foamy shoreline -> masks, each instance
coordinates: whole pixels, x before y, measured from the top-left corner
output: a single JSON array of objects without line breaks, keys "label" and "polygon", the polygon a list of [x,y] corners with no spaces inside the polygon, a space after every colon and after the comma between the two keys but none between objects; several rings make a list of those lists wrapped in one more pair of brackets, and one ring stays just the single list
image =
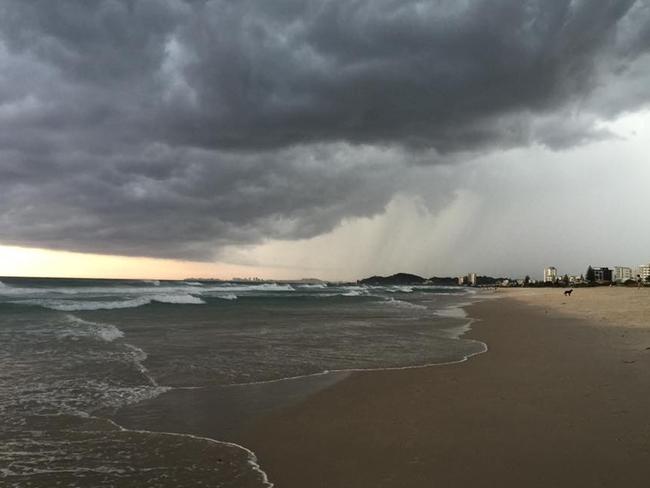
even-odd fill
[{"label": "foamy shoreline", "polygon": [[[180,387],[170,388],[169,393],[178,395],[183,394],[181,390],[191,390],[192,394],[202,397],[207,404],[205,395],[212,395],[211,390],[219,389],[223,392],[232,389],[244,389],[252,387],[272,387],[276,385],[286,385],[299,382],[307,382],[304,384],[313,384],[313,380],[324,381],[323,386],[311,387],[315,389],[307,394],[307,398],[346,379],[352,374],[370,374],[386,372],[393,372],[447,366],[465,362],[474,356],[482,354],[488,351],[488,346],[484,342],[473,339],[471,341],[481,344],[482,348],[478,352],[467,354],[458,360],[442,362],[436,362],[394,367],[372,368],[358,368],[336,369],[308,374],[262,381],[222,385],[210,387]],[[264,474],[264,480],[265,486],[274,486],[263,470],[263,460],[259,460],[257,454],[244,443],[220,440],[229,436],[213,436],[217,434],[205,430],[202,434],[194,433],[160,431],[152,428],[140,429],[133,426],[126,428],[114,420],[110,420],[121,429],[133,432],[156,434],[186,436],[193,438],[209,440],[217,444],[221,444],[225,446],[236,446],[251,454],[251,466],[253,470]],[[465,308],[480,300],[480,296],[474,296],[472,302],[464,302],[453,306],[445,307],[440,316],[458,319],[465,319],[465,323],[454,330],[454,338],[460,338],[470,331],[475,319],[468,316]],[[157,398],[156,402],[166,402],[164,395]],[[300,385],[296,385],[295,389],[301,389]],[[254,422],[258,419],[250,419]]]}]

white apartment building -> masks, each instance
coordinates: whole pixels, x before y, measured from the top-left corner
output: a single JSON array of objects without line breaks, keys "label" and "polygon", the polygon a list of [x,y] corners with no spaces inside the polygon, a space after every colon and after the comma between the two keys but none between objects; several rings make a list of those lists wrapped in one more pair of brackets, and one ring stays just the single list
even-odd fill
[{"label": "white apartment building", "polygon": [[468,273],[467,275],[458,277],[457,279],[459,285],[463,285],[476,286],[477,284],[477,277],[476,273]]},{"label": "white apartment building", "polygon": [[476,273],[470,273],[467,275],[468,281],[468,283],[472,286],[476,286],[477,284],[477,277]]},{"label": "white apartment building", "polygon": [[616,266],[614,269],[614,281],[624,282],[631,279],[634,279],[634,274],[632,268],[626,267]]},{"label": "white apartment building", "polygon": [[650,275],[650,264],[645,264],[647,265],[640,265],[637,271],[637,274],[640,275],[641,279],[645,281]]},{"label": "white apartment building", "polygon": [[557,269],[554,267],[546,267],[548,268],[544,268],[544,277],[543,281],[546,282],[555,282],[558,277]]}]

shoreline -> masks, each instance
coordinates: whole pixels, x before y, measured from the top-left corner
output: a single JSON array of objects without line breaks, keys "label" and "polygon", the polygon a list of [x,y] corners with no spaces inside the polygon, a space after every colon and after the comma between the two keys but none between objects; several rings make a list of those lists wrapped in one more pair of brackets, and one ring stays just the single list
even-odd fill
[{"label": "shoreline", "polygon": [[[459,359],[447,361],[401,366],[335,369],[291,377],[224,385],[191,387],[172,387],[167,391],[151,399],[121,408],[106,417],[107,421],[122,431],[137,433],[184,436],[209,442],[226,447],[235,447],[245,452],[254,471],[262,474],[264,486],[273,486],[274,480],[266,473],[257,453],[239,438],[239,433],[247,429],[249,424],[273,412],[299,404],[304,400],[345,380],[352,375],[361,374],[404,371],[454,365],[467,362],[472,357],[486,353],[489,346],[484,342],[467,336],[476,320],[466,314],[466,308],[482,298],[472,296],[471,301],[448,306],[441,310],[440,316],[462,320],[463,324],[451,330],[453,338],[469,340],[480,345],[481,350],[465,354]],[[220,415],[208,415],[208,411],[218,411]],[[224,412],[235,413],[222,418]],[[260,398],[266,399],[260,404]],[[233,404],[240,408],[232,408]]]},{"label": "shoreline", "polygon": [[[602,409],[606,405],[611,406],[611,396],[624,399],[627,388],[593,389],[593,375],[624,380],[629,369],[644,360],[647,365],[650,353],[623,363],[618,356],[631,353],[617,339],[623,328],[595,327],[575,318],[549,317],[533,307],[507,298],[479,302],[469,306],[470,317],[479,319],[463,337],[490,344],[490,352],[459,363],[394,370],[360,371],[311,395],[301,402],[256,420],[236,436],[237,441],[254,451],[262,468],[278,488],[366,486],[407,487],[426,486],[435,483],[450,487],[472,484],[482,486],[577,486],[593,486],[609,476],[599,468],[597,478],[577,475],[589,472],[588,466],[594,463],[598,466],[612,465],[609,472],[625,477],[627,486],[646,486],[650,471],[650,459],[644,415],[635,420],[644,435],[636,440],[643,463],[636,458],[627,463],[611,453],[585,454],[596,442],[587,442],[592,434],[608,434],[601,438],[616,445],[615,427],[622,422],[620,418],[592,428],[579,420],[594,402],[601,417],[611,420]],[[638,404],[650,409],[648,397],[639,398],[640,377],[650,381],[650,374],[644,370],[633,382],[638,388],[628,388]],[[533,351],[534,367],[519,375],[507,370],[519,362],[530,363],[522,351]],[[585,346],[587,351],[617,368],[586,367]],[[526,451],[522,433],[528,431],[537,447],[523,459],[521,453]],[[543,380],[543,398],[525,386],[531,382]],[[650,345],[650,338],[645,332],[626,328],[624,333],[645,337],[644,348]],[[529,416],[540,402],[549,404],[548,412],[537,411],[534,423]],[[561,434],[556,430],[561,423],[573,425],[572,435]],[[540,474],[529,464],[533,462],[545,464],[549,475]],[[512,322],[523,319],[529,322],[524,335]],[[495,463],[492,454],[501,450],[499,459],[519,462]],[[588,394],[590,401],[580,402],[576,390]],[[543,431],[555,432],[567,449]],[[553,453],[562,453],[561,458],[572,460],[573,469]],[[557,357],[558,349],[576,354]],[[568,386],[562,379],[580,376]],[[509,323],[507,332],[495,322]],[[564,401],[572,391],[574,404]],[[485,408],[493,414],[493,418],[485,418]],[[505,389],[504,380],[517,389]],[[518,428],[513,431],[511,422],[517,419]],[[510,343],[513,338],[519,341],[519,348]],[[606,403],[597,402],[599,392]],[[520,389],[527,393],[511,396]],[[560,348],[542,349],[552,344]],[[534,427],[540,422],[546,429]]]}]

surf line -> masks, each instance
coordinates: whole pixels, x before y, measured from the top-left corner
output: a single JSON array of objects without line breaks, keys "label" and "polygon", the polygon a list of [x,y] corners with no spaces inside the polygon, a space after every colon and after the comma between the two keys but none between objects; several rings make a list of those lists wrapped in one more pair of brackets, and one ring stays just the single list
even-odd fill
[{"label": "surf line", "polygon": [[[225,388],[257,385],[296,380],[305,378],[336,374],[372,372],[419,369],[458,364],[466,362],[472,357],[486,353],[489,349],[487,343],[477,340],[470,341],[482,345],[482,350],[464,355],[461,359],[443,362],[404,366],[377,368],[351,368],[327,370],[308,374],[262,381],[219,385]],[[267,474],[261,467],[256,454],[251,450],[239,444],[226,441],[220,441],[212,438],[186,433],[164,432],[125,428],[110,418],[89,417],[107,421],[120,431],[150,435],[158,435],[190,438],[237,449],[244,451],[248,458],[248,464],[254,472],[258,473],[264,486],[268,488],[274,488],[274,484],[269,479]],[[464,317],[468,319],[459,337],[461,337],[471,329],[472,324],[481,320],[473,317]],[[192,386],[188,387],[167,387],[171,390],[190,390],[207,388],[205,386]],[[455,308],[465,311],[465,307],[472,303],[463,303],[451,308]],[[474,301],[481,302],[481,298]]]},{"label": "surf line", "polygon": [[[469,342],[481,345],[481,350],[465,354],[460,358],[456,360],[418,364],[413,365],[363,368],[349,368],[331,369],[287,377],[255,381],[223,384],[217,386],[221,388],[231,388],[261,385],[292,381],[335,374],[368,373],[386,371],[394,371],[420,369],[459,364],[469,361],[473,357],[489,352],[488,344],[482,341],[475,339],[465,339]],[[472,330],[472,324],[480,321],[481,319],[465,316],[466,322],[463,326],[459,328],[460,332],[456,338],[459,339]],[[168,387],[172,390],[197,390],[213,387],[216,385],[204,385],[202,386],[178,386]],[[461,304],[458,308],[464,311],[465,307],[483,300],[477,298],[474,302]]]},{"label": "surf line", "polygon": [[226,441],[220,441],[212,438],[185,433],[167,432],[153,431],[138,429],[128,429],[120,425],[112,419],[103,417],[89,416],[89,418],[93,418],[107,422],[116,427],[119,431],[124,432],[151,435],[157,435],[189,438],[199,440],[218,445],[234,448],[245,452],[248,458],[247,462],[253,471],[258,473],[265,488],[273,488],[274,484],[269,479],[267,474],[261,467],[255,453],[251,450],[239,444]]}]

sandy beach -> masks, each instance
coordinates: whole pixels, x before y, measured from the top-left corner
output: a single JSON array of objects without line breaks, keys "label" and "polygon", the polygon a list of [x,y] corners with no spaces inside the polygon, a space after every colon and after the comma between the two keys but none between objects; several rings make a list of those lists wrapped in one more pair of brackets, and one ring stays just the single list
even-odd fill
[{"label": "sandy beach", "polygon": [[591,320],[592,324],[607,327],[616,326],[636,328],[650,328],[650,288],[646,287],[641,288],[616,286],[610,287],[576,288],[569,297],[564,296],[562,288],[523,288],[501,289],[498,293],[503,294],[521,301],[544,309],[545,313],[559,314]]},{"label": "sandy beach", "polygon": [[460,364],[399,371],[356,373],[300,402],[258,420],[238,435],[238,441],[256,451],[262,466],[277,488],[454,487],[646,487],[650,485],[650,364],[649,289],[577,289],[572,297],[564,298],[560,289],[497,291],[504,298],[474,304],[467,311],[478,319],[469,335],[488,344],[489,351]]}]

